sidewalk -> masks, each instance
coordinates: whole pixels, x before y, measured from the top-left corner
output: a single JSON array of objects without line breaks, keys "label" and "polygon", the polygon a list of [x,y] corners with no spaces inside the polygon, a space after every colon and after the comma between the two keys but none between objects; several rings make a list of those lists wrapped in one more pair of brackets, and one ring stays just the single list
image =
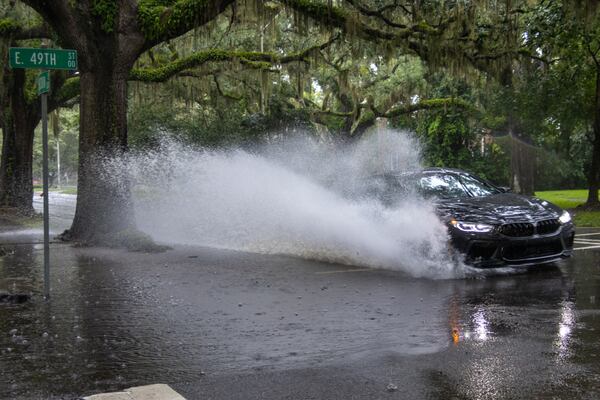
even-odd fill
[{"label": "sidewalk", "polygon": [[93,396],[84,397],[83,400],[185,400],[185,398],[180,395],[167,385],[163,384],[155,384],[151,385],[130,388],[120,392],[116,392],[92,395]]}]

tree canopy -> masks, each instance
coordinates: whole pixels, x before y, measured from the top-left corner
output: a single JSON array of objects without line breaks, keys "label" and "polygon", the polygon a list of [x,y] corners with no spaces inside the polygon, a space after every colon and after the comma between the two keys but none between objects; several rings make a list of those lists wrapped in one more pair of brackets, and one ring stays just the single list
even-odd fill
[{"label": "tree canopy", "polygon": [[[124,152],[130,146],[153,146],[162,131],[205,146],[251,145],[283,131],[302,129],[317,135],[327,134],[341,145],[361,138],[382,119],[399,128],[412,130],[422,139],[426,163],[472,169],[497,182],[523,192],[554,186],[587,185],[590,189],[589,205],[598,204],[597,190],[600,182],[600,36],[599,11],[593,2],[545,1],[470,2],[370,0],[291,0],[269,1],[201,0],[73,0],[26,0],[9,2],[0,8],[0,33],[4,54],[9,44],[39,46],[42,39],[49,46],[77,49],[79,56],[79,75],[53,74],[55,108],[79,102],[79,195],[76,219],[67,236],[85,241],[132,227],[128,205],[129,189],[127,183],[106,181],[100,155]],[[24,129],[7,123],[25,107],[37,115],[32,74],[3,69],[3,99],[9,99],[8,90],[16,85],[20,88],[3,107],[3,170],[12,153],[32,153],[31,145],[11,145],[6,132]],[[32,116],[26,130],[33,132],[37,123]],[[19,168],[33,168],[26,161]]]}]

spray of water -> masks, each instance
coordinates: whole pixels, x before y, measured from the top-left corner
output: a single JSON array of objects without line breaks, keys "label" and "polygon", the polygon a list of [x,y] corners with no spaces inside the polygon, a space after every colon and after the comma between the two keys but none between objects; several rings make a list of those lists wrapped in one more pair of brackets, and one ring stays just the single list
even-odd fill
[{"label": "spray of water", "polygon": [[446,229],[437,217],[431,204],[415,195],[406,195],[390,206],[375,198],[357,194],[373,175],[391,170],[397,171],[414,170],[420,167],[419,145],[407,134],[389,130],[344,148],[303,137],[281,141],[250,151],[239,150],[215,151],[194,149],[171,141],[164,141],[160,149],[131,157],[129,168],[136,184],[134,203],[139,228],[164,243],[199,245],[273,254],[285,254],[325,261],[405,271],[414,276],[440,278],[457,277],[462,269],[448,255]]}]

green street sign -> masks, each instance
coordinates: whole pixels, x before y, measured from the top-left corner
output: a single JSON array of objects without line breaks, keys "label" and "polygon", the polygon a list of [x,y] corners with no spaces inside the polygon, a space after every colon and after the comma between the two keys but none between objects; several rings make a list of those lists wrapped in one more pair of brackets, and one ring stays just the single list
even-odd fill
[{"label": "green street sign", "polygon": [[40,95],[44,93],[48,93],[50,89],[50,82],[49,71],[43,71],[38,75],[37,80],[37,91],[38,95]]},{"label": "green street sign", "polygon": [[40,69],[51,69],[74,70],[78,69],[77,52],[73,50],[53,49],[39,48],[9,48],[9,64],[11,68]]}]

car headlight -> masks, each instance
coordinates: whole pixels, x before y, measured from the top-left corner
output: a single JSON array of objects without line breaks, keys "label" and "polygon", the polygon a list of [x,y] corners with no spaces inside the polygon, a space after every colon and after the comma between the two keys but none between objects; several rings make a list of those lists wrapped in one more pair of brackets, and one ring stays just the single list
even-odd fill
[{"label": "car headlight", "polygon": [[563,211],[562,215],[559,217],[559,221],[561,224],[565,224],[571,222],[572,219],[570,213],[566,211]]},{"label": "car headlight", "polygon": [[459,221],[452,219],[451,224],[456,228],[462,231],[466,232],[470,232],[483,233],[490,232],[494,229],[493,225],[477,223],[474,223]]}]

